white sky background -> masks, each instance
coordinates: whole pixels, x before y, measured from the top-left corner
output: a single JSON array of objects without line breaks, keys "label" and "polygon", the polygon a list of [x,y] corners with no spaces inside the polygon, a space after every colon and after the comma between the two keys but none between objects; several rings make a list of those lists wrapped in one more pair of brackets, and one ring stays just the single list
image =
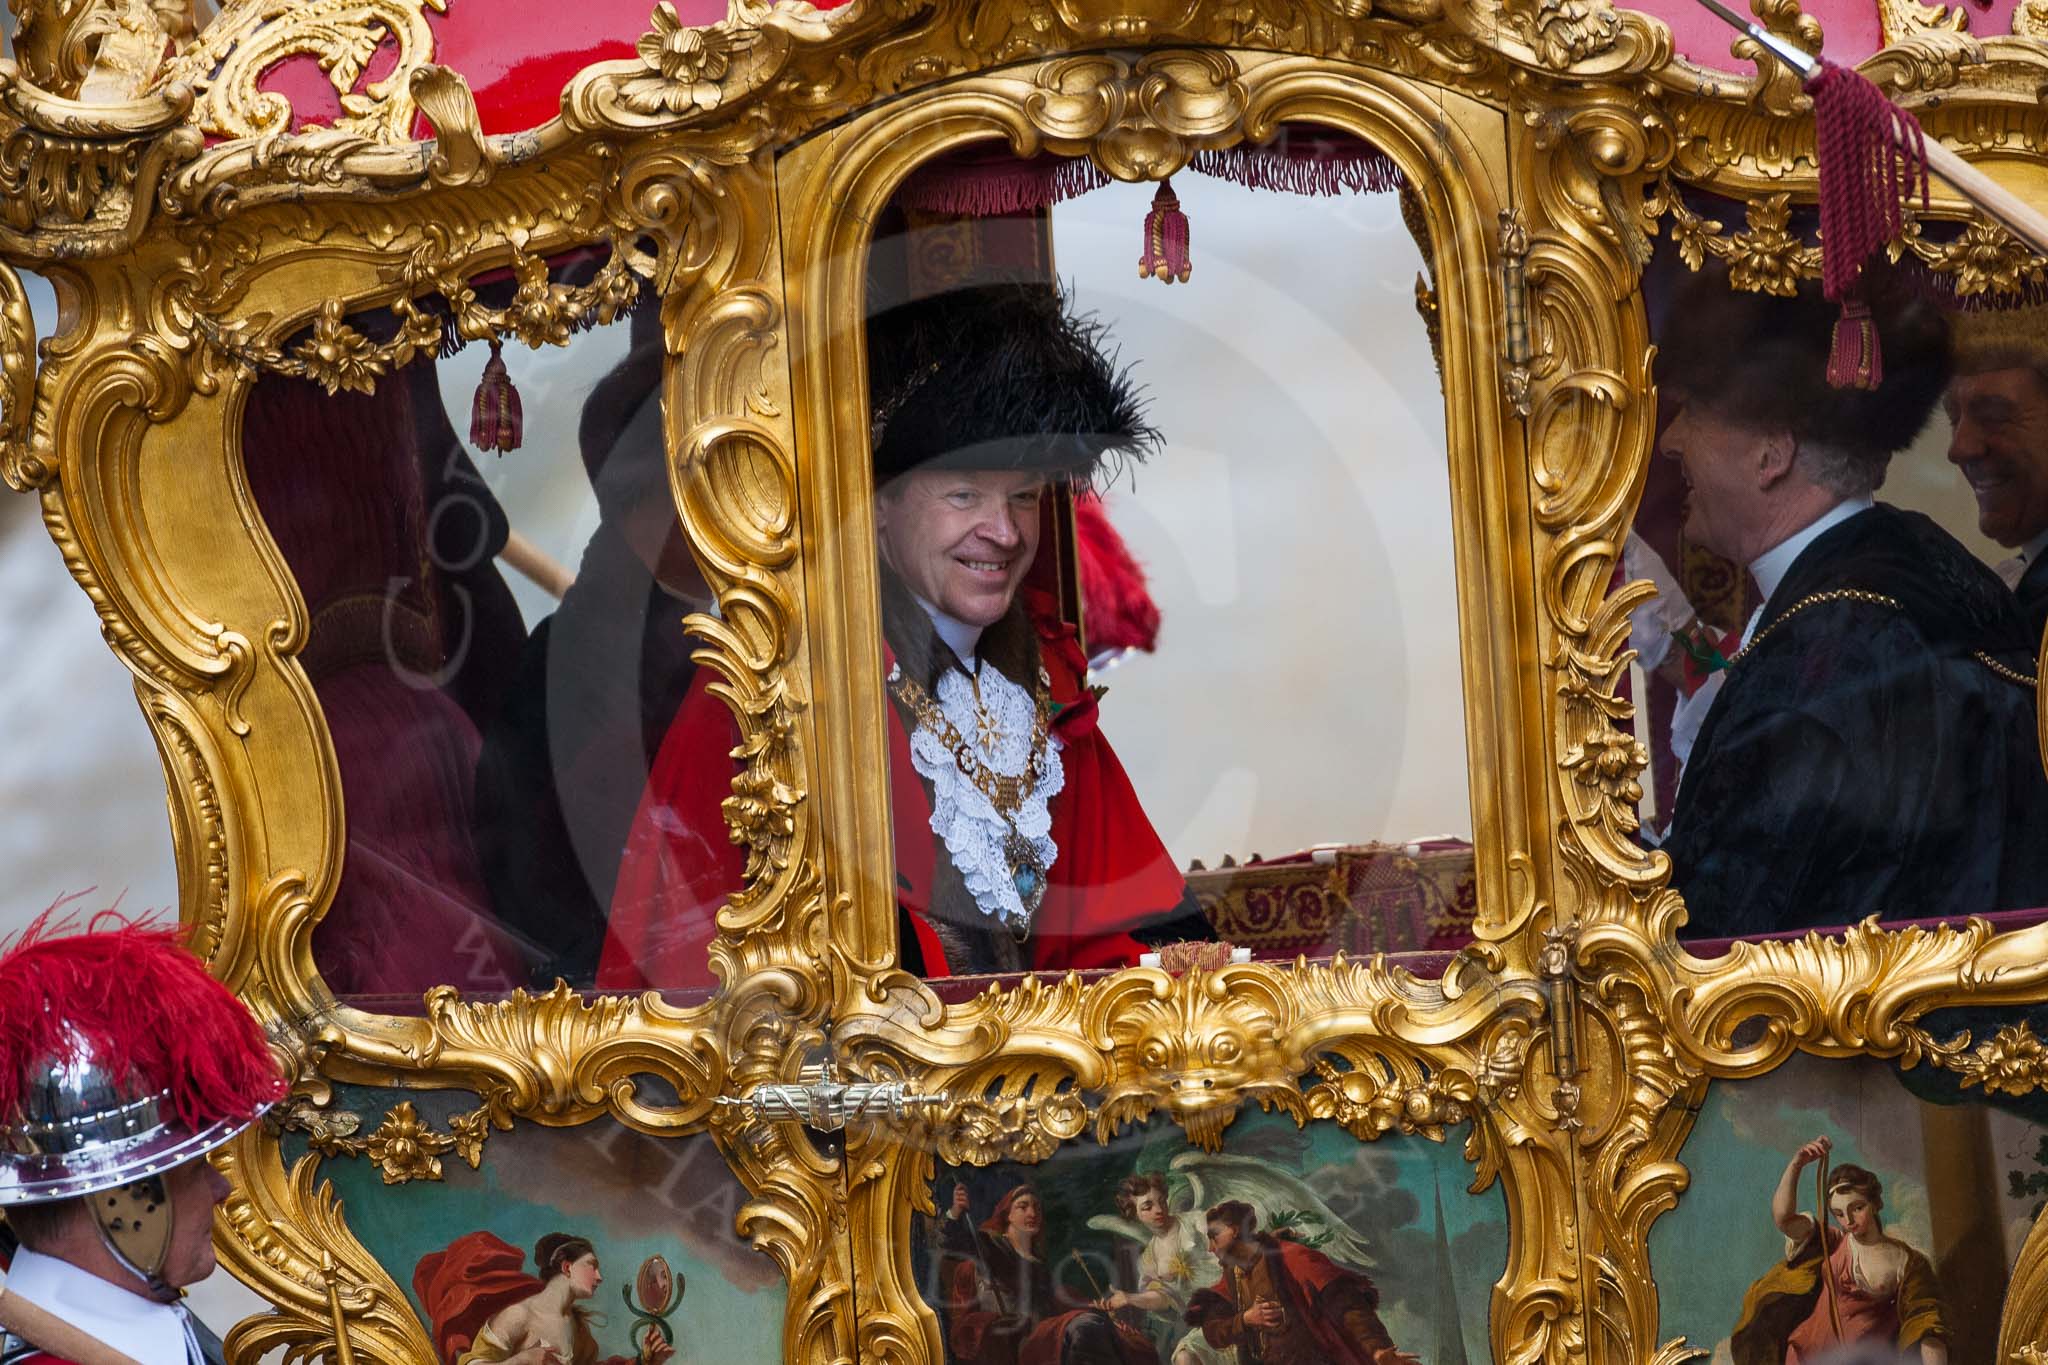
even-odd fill
[{"label": "white sky background", "polygon": [[1102,723],[1176,860],[1276,855],[1312,844],[1470,833],[1442,393],[1413,291],[1422,262],[1391,193],[1322,198],[1255,190],[1189,173],[1173,182],[1190,222],[1192,279],[1169,286],[1136,275],[1150,186],[1112,185],[1055,208],[1055,263],[1083,309],[1100,313],[1150,393],[1166,448],[1107,495],[1112,517],[1148,574],[1163,615],[1158,654],[1131,656],[1109,673]]}]

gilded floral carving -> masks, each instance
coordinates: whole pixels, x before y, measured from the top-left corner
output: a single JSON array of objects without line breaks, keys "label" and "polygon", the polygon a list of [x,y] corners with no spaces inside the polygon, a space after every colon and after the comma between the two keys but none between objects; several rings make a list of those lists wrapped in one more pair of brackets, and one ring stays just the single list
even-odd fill
[{"label": "gilded floral carving", "polygon": [[761,39],[758,28],[723,23],[709,27],[684,26],[669,0],[662,0],[651,13],[652,28],[638,40],[637,50],[649,73],[626,80],[620,94],[627,107],[644,114],[685,113],[714,110],[724,97],[721,84],[729,73],[733,53],[746,51]]},{"label": "gilded floral carving", "polygon": [[1612,50],[1622,29],[1619,15],[1607,0],[1524,0],[1504,6],[1521,36],[1535,51],[1545,66],[1563,70]]},{"label": "gilded floral carving", "polygon": [[1817,248],[1808,248],[1786,230],[1790,212],[1788,195],[1778,194],[1750,205],[1746,228],[1732,236],[1727,257],[1731,284],[1739,289],[1789,297],[1795,294],[1808,253],[1817,254]]}]

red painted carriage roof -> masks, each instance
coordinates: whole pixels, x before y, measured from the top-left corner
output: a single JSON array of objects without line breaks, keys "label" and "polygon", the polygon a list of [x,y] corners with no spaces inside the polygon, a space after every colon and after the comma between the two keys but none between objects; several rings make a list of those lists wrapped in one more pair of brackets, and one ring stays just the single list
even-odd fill
[{"label": "red painted carriage roof", "polygon": [[[1745,75],[1754,70],[1750,63],[1737,61],[1728,51],[1737,34],[1695,0],[1629,0],[1626,6],[1658,18],[1671,28],[1677,53],[1698,65]],[[1802,12],[1821,21],[1825,55],[1851,66],[1876,53],[1884,45],[1877,0],[1803,0]],[[1958,0],[1967,13],[1970,31],[1979,37],[2008,33],[2017,0]],[[1748,8],[1738,0],[1727,1],[1739,14]]]},{"label": "red painted carriage roof", "polygon": [[[563,89],[578,72],[596,62],[634,58],[637,38],[651,27],[651,0],[446,0],[446,12],[427,11],[427,22],[435,37],[432,60],[462,72],[474,93],[485,134],[513,133],[537,127],[557,116]],[[1728,55],[1734,33],[1694,0],[1638,0],[1632,5],[1670,25],[1679,54],[1700,65],[1741,75],[1751,68]],[[1852,64],[1878,51],[1883,42],[1876,0],[1808,0],[1803,9],[1822,22],[1827,55]],[[292,100],[295,127],[328,123],[341,113],[335,92],[311,55],[298,55],[282,61],[265,74],[260,84]],[[1974,34],[2007,33],[2017,0],[1963,0]],[[684,23],[709,25],[726,17],[726,0],[672,0]],[[389,41],[365,70],[357,88],[386,74],[396,55],[396,41]],[[823,0],[819,8],[836,8],[850,0]]]},{"label": "red painted carriage roof", "polygon": [[[461,72],[476,98],[482,130],[487,134],[515,133],[538,127],[559,114],[562,91],[577,73],[594,63],[635,58],[637,39],[651,28],[652,0],[446,0],[445,12],[425,11],[435,44],[430,60]],[[340,116],[339,100],[313,55],[301,54],[284,59],[264,73],[258,85],[288,97],[294,111],[293,129],[330,123]],[[671,0],[685,24],[708,25],[726,18],[726,0]],[[396,41],[389,38],[355,84],[357,90],[387,74],[397,55]],[[837,8],[848,0],[822,0],[818,9]]]}]

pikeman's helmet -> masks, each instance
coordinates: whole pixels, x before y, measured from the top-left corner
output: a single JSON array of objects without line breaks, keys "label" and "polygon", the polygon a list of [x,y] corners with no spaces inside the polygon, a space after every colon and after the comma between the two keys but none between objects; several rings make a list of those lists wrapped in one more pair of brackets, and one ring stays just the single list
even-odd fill
[{"label": "pikeman's helmet", "polygon": [[0,956],[0,1209],[83,1197],[110,1249],[136,1273],[154,1284],[170,1242],[173,1211],[159,1176],[225,1143],[283,1096],[286,1084],[257,1024],[244,1006],[180,945],[177,930],[95,919],[90,933],[54,933],[47,913]]}]

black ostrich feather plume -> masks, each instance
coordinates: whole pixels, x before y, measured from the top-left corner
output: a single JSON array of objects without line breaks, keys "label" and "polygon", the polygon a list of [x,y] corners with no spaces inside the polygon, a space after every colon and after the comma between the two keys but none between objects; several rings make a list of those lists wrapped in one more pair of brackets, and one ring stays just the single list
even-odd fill
[{"label": "black ostrich feather plume", "polygon": [[1106,328],[1091,316],[1073,315],[1056,285],[1040,281],[1004,281],[958,289],[893,307],[868,323],[869,389],[878,484],[920,467],[985,470],[1032,470],[1081,483],[1094,483],[1113,462],[1145,459],[1160,443],[1160,433],[1147,421],[1145,395],[1107,345]]}]

